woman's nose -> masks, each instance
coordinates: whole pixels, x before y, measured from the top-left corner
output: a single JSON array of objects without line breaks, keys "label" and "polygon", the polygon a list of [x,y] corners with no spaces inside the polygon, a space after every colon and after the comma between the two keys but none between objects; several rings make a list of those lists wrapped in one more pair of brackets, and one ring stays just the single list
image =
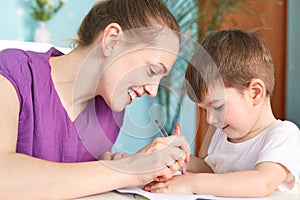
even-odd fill
[{"label": "woman's nose", "polygon": [[144,85],[143,87],[146,94],[150,97],[155,97],[157,95],[158,87],[160,85],[156,84],[146,84],[148,85]]}]

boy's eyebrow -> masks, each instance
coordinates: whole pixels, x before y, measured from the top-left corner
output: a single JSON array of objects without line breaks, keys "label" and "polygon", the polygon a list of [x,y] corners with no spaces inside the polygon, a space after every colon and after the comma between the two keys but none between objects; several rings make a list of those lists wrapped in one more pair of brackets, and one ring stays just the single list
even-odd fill
[{"label": "boy's eyebrow", "polygon": [[210,104],[211,104],[221,101],[221,99],[215,99],[211,101]]},{"label": "boy's eyebrow", "polygon": [[208,107],[209,106],[218,102],[222,100],[223,99],[215,99],[207,103]]}]

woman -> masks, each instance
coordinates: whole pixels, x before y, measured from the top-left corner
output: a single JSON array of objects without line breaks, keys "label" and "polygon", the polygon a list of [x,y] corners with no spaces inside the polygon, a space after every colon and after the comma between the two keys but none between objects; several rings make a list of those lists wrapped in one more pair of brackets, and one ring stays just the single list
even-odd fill
[{"label": "woman", "polygon": [[183,136],[173,136],[165,138],[158,138],[134,155],[122,159],[97,161],[105,151],[109,151],[116,138],[122,123],[123,109],[136,98],[146,94],[152,97],[156,95],[159,80],[168,74],[176,59],[179,47],[178,26],[176,21],[166,7],[158,0],[107,0],[95,4],[83,21],[79,29],[76,48],[69,53],[64,55],[53,47],[46,53],[27,52],[15,49],[4,50],[0,54],[0,133],[2,137],[0,144],[0,199],[7,199],[25,198],[32,199],[61,199],[72,198],[104,192],[127,186],[134,186],[147,183],[152,180],[164,180],[170,178],[189,158],[189,146]]}]

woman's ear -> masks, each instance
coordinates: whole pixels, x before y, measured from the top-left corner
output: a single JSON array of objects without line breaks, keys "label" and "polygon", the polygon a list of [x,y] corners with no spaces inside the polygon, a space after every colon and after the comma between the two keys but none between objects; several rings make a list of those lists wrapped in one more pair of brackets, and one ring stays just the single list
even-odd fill
[{"label": "woman's ear", "polygon": [[116,23],[111,23],[104,29],[101,43],[103,51],[105,56],[109,56],[115,47],[117,43],[117,41],[116,39],[119,34],[122,33],[122,30],[120,25]]},{"label": "woman's ear", "polygon": [[250,92],[250,96],[252,100],[254,106],[258,105],[264,98],[265,96],[265,86],[264,82],[260,79],[252,79],[248,87],[248,88]]}]

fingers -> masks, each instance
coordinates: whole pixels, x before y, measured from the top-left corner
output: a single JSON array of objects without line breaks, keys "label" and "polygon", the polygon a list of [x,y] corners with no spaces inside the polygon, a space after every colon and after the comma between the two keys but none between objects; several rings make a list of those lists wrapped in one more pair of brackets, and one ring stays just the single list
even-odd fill
[{"label": "fingers", "polygon": [[106,152],[101,156],[101,160],[116,160],[128,157],[128,154],[122,154],[118,152],[114,153],[110,152]]},{"label": "fingers", "polygon": [[186,139],[183,135],[174,135],[164,138],[158,138],[158,140],[159,142],[164,143],[168,145],[176,147],[184,151],[186,155],[185,161],[188,162],[190,158],[190,146]]},{"label": "fingers", "polygon": [[146,191],[156,193],[167,193],[167,187],[166,189],[167,183],[168,182],[157,182],[155,181],[150,183],[146,185],[145,185],[143,189]]},{"label": "fingers", "polygon": [[[175,172],[179,170],[183,165],[184,162],[189,160],[190,154],[190,147],[188,143],[183,135],[174,135],[169,137],[161,138],[157,138],[149,144],[143,148],[137,153],[130,156],[124,154],[107,152],[102,155],[103,159],[108,160],[117,160],[113,162],[102,162],[105,164],[116,170],[123,171],[134,174],[138,177],[138,181],[140,184],[144,184],[152,180],[159,181],[157,182],[165,181],[171,178]],[[127,159],[120,159],[125,157]]]},{"label": "fingers", "polygon": [[167,166],[172,173],[174,173],[180,169],[180,166],[178,162],[174,162],[169,165],[167,165]]},{"label": "fingers", "polygon": [[190,158],[190,146],[183,135],[171,135],[173,136],[163,137],[165,138],[160,137],[156,138],[149,144],[145,146],[145,147],[138,151],[138,153],[149,153],[161,150],[167,147],[168,146],[176,147],[176,148],[180,149],[185,152],[185,162],[188,162]]},{"label": "fingers", "polygon": [[111,157],[112,153],[110,152],[106,152],[101,156],[101,160],[111,160]]},{"label": "fingers", "polygon": [[111,158],[112,156],[112,160],[115,160],[124,158],[128,157],[128,154],[122,154],[118,152],[117,152],[113,154],[112,154]]},{"label": "fingers", "polygon": [[174,172],[170,171],[171,170],[167,167],[163,169],[158,172],[152,180],[156,181],[157,182],[161,182],[169,180],[173,176]]}]

